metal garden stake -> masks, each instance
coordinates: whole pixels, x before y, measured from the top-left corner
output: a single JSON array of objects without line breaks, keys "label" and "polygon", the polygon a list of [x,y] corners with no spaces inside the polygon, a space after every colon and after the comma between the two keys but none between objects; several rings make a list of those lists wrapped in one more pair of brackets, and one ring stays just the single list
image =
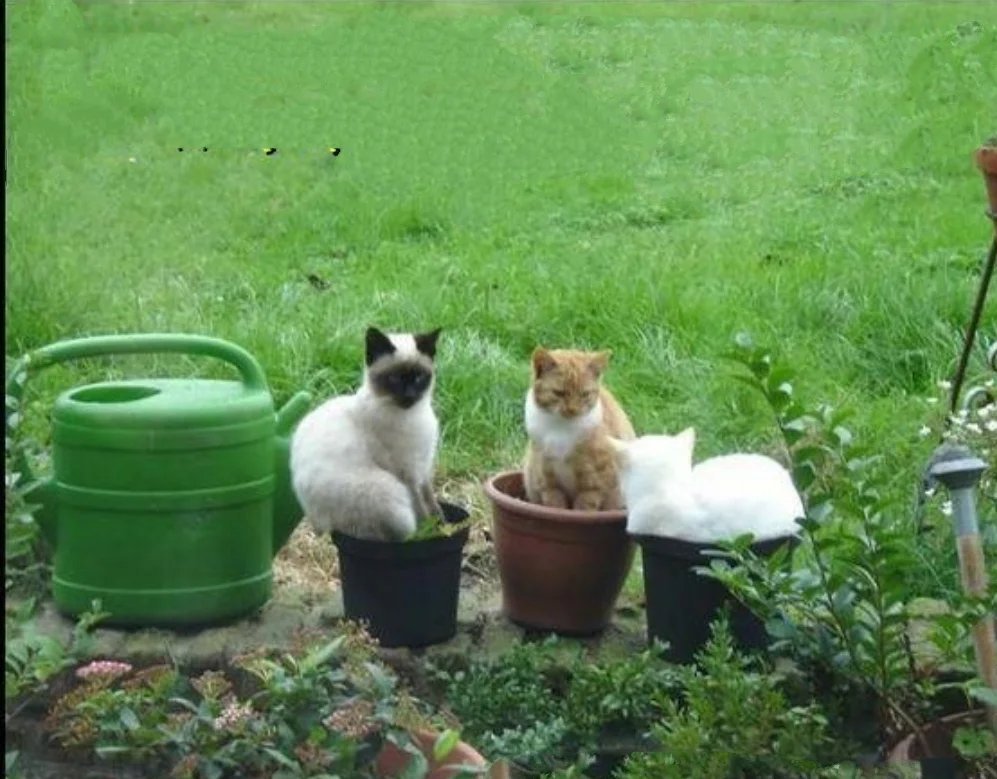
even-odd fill
[{"label": "metal garden stake", "polygon": [[[986,595],[988,583],[983,547],[978,527],[975,497],[976,487],[987,465],[966,447],[943,446],[936,451],[935,462],[930,471],[931,475],[945,486],[951,495],[955,535],[963,589],[968,595],[978,597]],[[993,613],[988,613],[974,627],[972,632],[975,654],[979,675],[984,684],[997,691],[997,639]],[[997,707],[987,706],[987,721],[992,731],[997,735]]]}]

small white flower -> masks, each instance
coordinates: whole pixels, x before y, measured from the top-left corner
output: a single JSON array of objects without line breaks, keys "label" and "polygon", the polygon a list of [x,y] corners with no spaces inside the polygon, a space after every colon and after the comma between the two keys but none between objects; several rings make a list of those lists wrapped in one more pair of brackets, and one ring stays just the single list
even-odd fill
[{"label": "small white flower", "polygon": [[942,503],[940,508],[943,515],[947,516],[951,516],[952,512],[952,501],[946,501]]},{"label": "small white flower", "polygon": [[947,380],[941,380],[937,382],[937,386],[941,389],[947,391],[951,389],[952,385],[951,381]]},{"label": "small white flower", "polygon": [[985,429],[989,432],[997,432],[997,419],[990,419],[992,420],[987,420],[984,424]]},{"label": "small white flower", "polygon": [[966,430],[972,433],[977,434],[981,433],[981,429],[979,425],[974,422],[970,422],[965,425]]},{"label": "small white flower", "polygon": [[931,429],[928,425],[924,425],[919,429],[918,433],[921,438],[925,438],[931,434]]}]

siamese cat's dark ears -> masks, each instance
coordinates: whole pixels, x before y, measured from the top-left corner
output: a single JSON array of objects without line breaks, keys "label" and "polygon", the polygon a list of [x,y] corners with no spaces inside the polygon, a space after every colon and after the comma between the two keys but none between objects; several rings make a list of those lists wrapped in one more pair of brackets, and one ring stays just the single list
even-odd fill
[{"label": "siamese cat's dark ears", "polygon": [[377,360],[384,356],[389,355],[395,352],[396,348],[388,336],[381,331],[374,327],[369,327],[366,332],[365,339],[366,350],[365,351],[365,361],[367,366],[371,365]]},{"label": "siamese cat's dark ears", "polygon": [[437,343],[438,338],[441,332],[442,328],[438,328],[427,333],[413,335],[418,351],[432,359],[435,358]]}]

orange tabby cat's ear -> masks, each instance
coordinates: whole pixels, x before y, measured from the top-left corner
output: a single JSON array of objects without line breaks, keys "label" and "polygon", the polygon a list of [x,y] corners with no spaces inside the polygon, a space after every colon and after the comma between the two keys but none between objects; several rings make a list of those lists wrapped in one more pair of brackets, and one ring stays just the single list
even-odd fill
[{"label": "orange tabby cat's ear", "polygon": [[609,359],[611,355],[611,351],[605,350],[594,353],[589,360],[589,370],[598,378],[603,374],[608,366]]},{"label": "orange tabby cat's ear", "polygon": [[556,366],[556,362],[548,350],[543,347],[537,346],[532,355],[532,363],[535,376],[538,378]]}]

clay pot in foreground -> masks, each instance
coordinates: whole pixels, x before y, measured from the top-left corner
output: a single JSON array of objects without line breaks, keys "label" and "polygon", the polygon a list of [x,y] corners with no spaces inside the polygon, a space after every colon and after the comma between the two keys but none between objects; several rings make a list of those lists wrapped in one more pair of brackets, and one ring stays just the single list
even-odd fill
[{"label": "clay pot in foreground", "polygon": [[633,561],[634,545],[626,534],[626,511],[582,511],[550,508],[525,501],[522,471],[508,471],[494,476],[485,483],[484,490],[493,507],[493,534],[500,576],[504,612],[509,619],[525,627],[577,636],[598,634],[609,624],[617,598]]},{"label": "clay pot in foreground", "polygon": [[995,221],[995,229],[997,229],[997,139],[993,139],[977,149],[974,156],[977,166],[983,174],[989,205],[990,214]]},{"label": "clay pot in foreground", "polygon": [[[409,733],[413,741],[429,760],[430,766],[426,779],[454,779],[461,774],[459,766],[472,766],[483,768],[489,764],[474,748],[460,741],[442,761],[435,762],[431,758],[438,734],[428,730],[420,730]],[[377,758],[375,768],[377,775],[383,779],[395,779],[403,775],[413,756],[387,741]],[[509,779],[508,769],[503,763],[497,763],[483,776],[487,779]]]}]

